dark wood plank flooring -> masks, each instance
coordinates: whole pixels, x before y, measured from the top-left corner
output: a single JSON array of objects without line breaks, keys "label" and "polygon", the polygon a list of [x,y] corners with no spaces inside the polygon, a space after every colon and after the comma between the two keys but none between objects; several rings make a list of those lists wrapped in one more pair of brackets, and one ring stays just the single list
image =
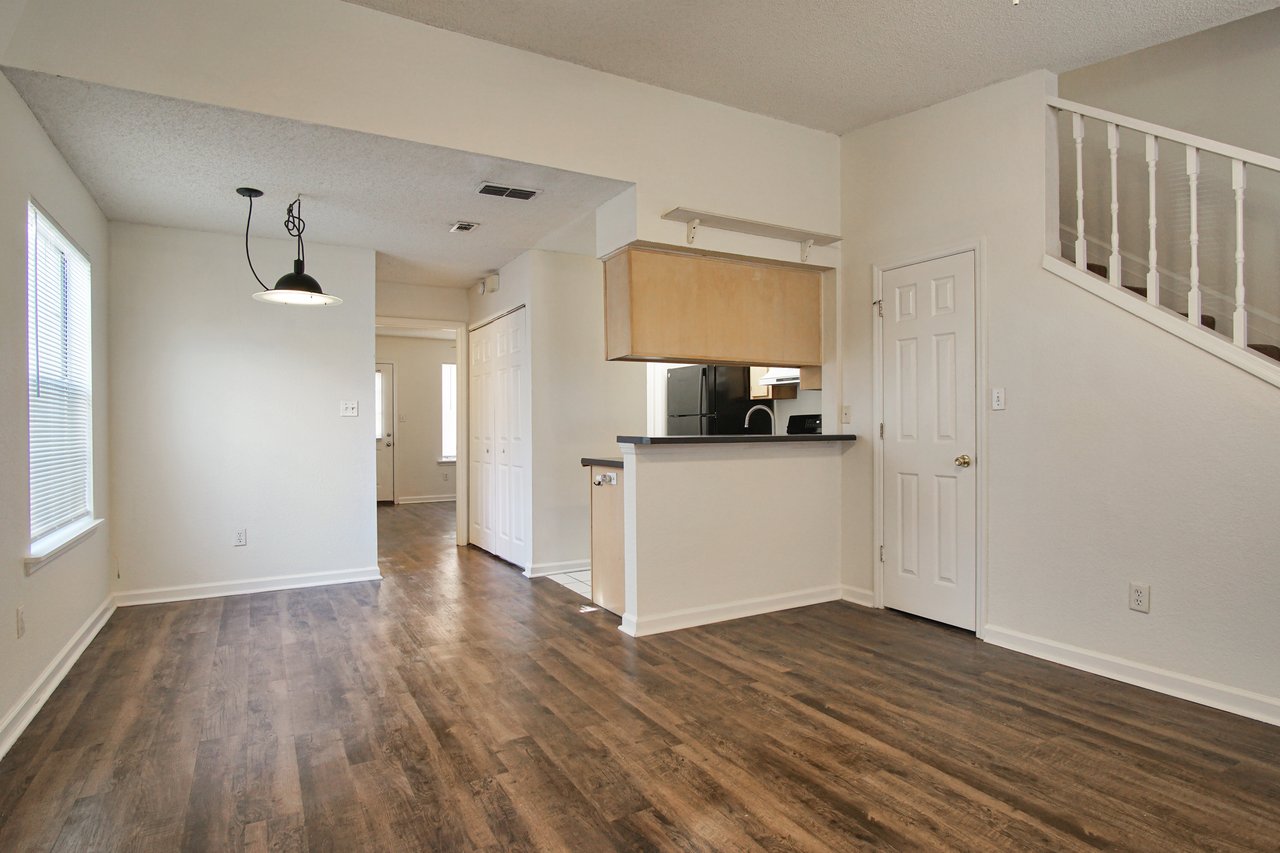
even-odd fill
[{"label": "dark wood plank flooring", "polygon": [[453,544],[451,503],[379,508],[384,581],[122,609],[116,613],[0,766],[0,851],[169,850],[812,850],[1280,850],[1280,729],[986,646],[969,635],[896,614],[833,603],[638,640],[619,633],[616,620],[552,581],[529,581],[503,562]]}]

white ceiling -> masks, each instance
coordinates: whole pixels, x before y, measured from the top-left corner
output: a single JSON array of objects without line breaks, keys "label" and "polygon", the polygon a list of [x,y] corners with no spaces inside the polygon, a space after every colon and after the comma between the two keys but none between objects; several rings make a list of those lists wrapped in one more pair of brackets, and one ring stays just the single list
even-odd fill
[{"label": "white ceiling", "polygon": [[[45,74],[6,68],[4,72],[110,220],[223,232],[243,232],[248,203],[233,191],[240,186],[256,186],[267,194],[254,204],[253,235],[288,239],[283,224],[286,205],[301,192],[308,241],[377,250],[378,280],[463,288],[506,263],[547,236],[577,222],[630,185],[622,182],[432,146],[113,88]],[[476,188],[484,179],[543,191],[531,201],[519,201],[477,195]],[[449,233],[449,226],[458,219],[482,223],[470,233]]]},{"label": "white ceiling", "polygon": [[1037,69],[1064,72],[1280,6],[1280,0],[1026,0],[1016,6],[1009,0],[676,0],[566,0],[346,0],[356,4],[806,126],[841,133]]}]

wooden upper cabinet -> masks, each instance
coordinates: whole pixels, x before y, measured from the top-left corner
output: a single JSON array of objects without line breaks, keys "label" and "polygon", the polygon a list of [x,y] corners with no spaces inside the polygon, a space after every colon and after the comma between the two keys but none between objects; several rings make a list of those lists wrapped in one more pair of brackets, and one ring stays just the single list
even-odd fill
[{"label": "wooden upper cabinet", "polygon": [[606,357],[611,360],[663,361],[687,363],[716,363],[797,367],[822,364],[822,270],[779,262],[691,254],[634,243],[605,258]]}]

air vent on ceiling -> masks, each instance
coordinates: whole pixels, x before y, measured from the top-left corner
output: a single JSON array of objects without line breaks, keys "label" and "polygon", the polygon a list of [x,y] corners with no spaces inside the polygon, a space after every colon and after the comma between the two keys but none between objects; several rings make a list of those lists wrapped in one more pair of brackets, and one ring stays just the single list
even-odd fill
[{"label": "air vent on ceiling", "polygon": [[479,185],[478,194],[524,200],[532,199],[539,192],[536,190],[510,187],[488,182]]},{"label": "air vent on ceiling", "polygon": [[478,227],[478,223],[463,221],[459,221],[454,223],[453,223],[450,229],[451,232],[468,232],[473,230]]}]

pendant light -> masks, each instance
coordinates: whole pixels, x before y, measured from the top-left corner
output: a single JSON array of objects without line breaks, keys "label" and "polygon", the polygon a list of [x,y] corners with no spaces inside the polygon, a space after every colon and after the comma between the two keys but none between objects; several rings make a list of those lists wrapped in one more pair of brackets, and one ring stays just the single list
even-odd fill
[{"label": "pendant light", "polygon": [[301,200],[300,196],[288,206],[285,223],[286,232],[297,238],[297,257],[294,263],[294,271],[281,277],[273,288],[268,288],[254,269],[249,251],[249,228],[252,220],[253,200],[264,195],[260,189],[241,187],[235,191],[250,202],[245,234],[245,250],[250,269],[263,291],[253,293],[253,298],[260,301],[281,304],[310,306],[341,304],[342,299],[324,293],[316,280],[305,272],[305,250],[302,234],[305,228],[305,223],[301,216]]}]

